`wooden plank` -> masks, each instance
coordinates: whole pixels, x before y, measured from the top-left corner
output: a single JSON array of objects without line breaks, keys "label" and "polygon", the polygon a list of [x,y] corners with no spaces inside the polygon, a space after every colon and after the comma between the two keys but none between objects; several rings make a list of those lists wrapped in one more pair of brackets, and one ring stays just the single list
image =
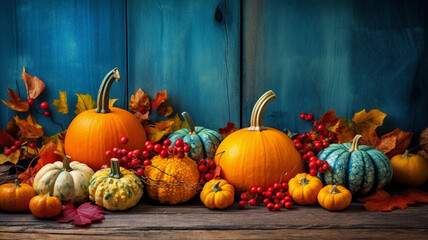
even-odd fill
[{"label": "wooden plank", "polygon": [[[0,99],[8,99],[5,87],[17,89],[14,81],[18,82],[21,97],[26,100],[25,87],[21,79],[22,66],[25,66],[27,72],[38,77],[46,83],[46,88],[36,101],[36,108],[41,112],[38,106],[42,101],[48,101],[51,105],[54,99],[59,99],[58,90],[67,91],[69,110],[73,119],[77,100],[76,93],[91,94],[95,99],[100,84],[106,73],[115,67],[120,69],[123,80],[112,88],[111,98],[120,98],[116,105],[124,108],[127,101],[126,50],[126,33],[125,0],[102,0],[88,1],[84,0],[58,1],[51,0],[45,1],[22,0],[16,1],[2,1],[0,10],[2,31],[0,39],[1,52],[0,59],[0,72],[2,72],[2,79],[0,89]],[[61,131],[60,127],[41,114],[35,113],[38,123],[42,125],[47,135]],[[1,103],[0,126],[4,129],[7,123],[16,112],[10,110]],[[55,106],[51,106],[54,120],[61,123],[67,128],[70,122],[70,118],[54,111]],[[22,118],[26,114],[19,114]]]},{"label": "wooden plank", "polygon": [[[240,75],[240,1],[232,1],[213,0],[205,1],[167,1],[129,0],[128,5],[128,30],[129,94],[133,94],[140,88],[152,96],[163,90],[167,90],[169,101],[176,113],[187,111],[193,118],[197,126],[204,126],[215,130],[226,125],[227,121],[232,121],[238,124],[240,115]],[[156,120],[156,116],[151,117]]]},{"label": "wooden plank", "polygon": [[[428,66],[426,42],[428,42],[426,14],[428,10],[428,5],[426,1],[294,1],[284,1],[270,0],[264,1],[246,0],[243,7],[243,125],[248,127],[252,106],[265,90],[273,89],[279,99],[270,104],[265,113],[264,120],[267,126],[271,126],[281,130],[286,128],[301,132],[310,130],[310,125],[299,120],[299,113],[304,112],[319,114],[334,108],[339,116],[352,118],[354,113],[364,109],[379,109],[388,115],[380,132],[386,132],[398,127],[405,130],[418,132],[427,127],[428,113],[421,109],[428,109],[428,94],[425,90],[428,86]],[[320,107],[316,91],[321,101]]]}]

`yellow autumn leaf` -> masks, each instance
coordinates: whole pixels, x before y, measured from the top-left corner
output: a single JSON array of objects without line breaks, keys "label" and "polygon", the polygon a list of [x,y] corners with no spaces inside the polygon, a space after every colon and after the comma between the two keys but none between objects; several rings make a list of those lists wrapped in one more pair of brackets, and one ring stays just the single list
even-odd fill
[{"label": "yellow autumn leaf", "polygon": [[96,103],[91,96],[92,95],[86,94],[87,95],[80,94],[76,94],[76,95],[78,98],[78,103],[77,101],[76,108],[78,108],[74,111],[76,114],[76,115],[80,114],[80,113],[90,109],[94,109],[96,107]]},{"label": "yellow autumn leaf", "polygon": [[56,106],[56,110],[61,113],[66,114],[68,114],[68,106],[67,102],[66,91],[63,92],[59,91],[60,97],[59,99],[55,99],[53,103],[54,106]]},{"label": "yellow autumn leaf", "polygon": [[7,156],[3,154],[0,154],[0,165],[6,162],[10,162],[14,164],[18,164],[16,163],[20,160],[19,159],[21,152],[19,149],[17,150],[11,154],[12,155]]},{"label": "yellow autumn leaf", "polygon": [[154,143],[154,142],[158,142],[165,134],[165,131],[157,129],[158,128],[154,127],[148,125],[144,127],[148,140]]},{"label": "yellow autumn leaf", "polygon": [[371,110],[367,113],[364,108],[363,110],[355,114],[352,120],[353,124],[353,127],[356,131],[358,133],[368,132],[372,131],[383,124],[383,119],[388,115],[376,109]]},{"label": "yellow autumn leaf", "polygon": [[119,99],[109,99],[109,106],[111,109],[114,105],[114,103]]},{"label": "yellow autumn leaf", "polygon": [[165,134],[169,134],[172,133],[172,126],[174,125],[174,121],[173,119],[169,119],[169,120],[158,122],[155,124],[155,128],[157,129],[165,132]]},{"label": "yellow autumn leaf", "polygon": [[178,114],[175,114],[177,115],[173,115],[175,116],[170,119],[172,119],[174,123],[171,128],[171,133],[178,130],[183,128],[187,128],[188,126],[186,121],[182,121]]}]

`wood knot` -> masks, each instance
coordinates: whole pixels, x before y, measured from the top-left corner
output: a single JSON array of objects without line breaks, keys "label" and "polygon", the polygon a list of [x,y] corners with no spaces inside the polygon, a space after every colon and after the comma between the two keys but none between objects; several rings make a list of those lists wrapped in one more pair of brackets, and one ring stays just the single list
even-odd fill
[{"label": "wood knot", "polygon": [[217,22],[221,22],[223,19],[223,15],[221,11],[217,8],[215,15],[215,18]]}]

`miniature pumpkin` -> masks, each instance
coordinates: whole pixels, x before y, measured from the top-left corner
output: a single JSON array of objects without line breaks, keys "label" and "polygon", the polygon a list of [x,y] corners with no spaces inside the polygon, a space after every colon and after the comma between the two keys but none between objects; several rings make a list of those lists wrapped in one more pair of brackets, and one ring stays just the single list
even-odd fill
[{"label": "miniature pumpkin", "polygon": [[421,186],[428,178],[428,164],[423,158],[418,155],[409,153],[407,149],[403,155],[397,155],[391,158],[391,164],[393,168],[393,181],[402,184],[413,187]]},{"label": "miniature pumpkin", "polygon": [[143,189],[144,187],[140,179],[132,172],[119,166],[118,159],[112,157],[111,162],[111,168],[101,169],[94,174],[89,185],[89,199],[99,206],[103,207],[111,211],[128,209],[136,205],[139,201],[143,194]]},{"label": "miniature pumpkin", "polygon": [[126,147],[129,149],[138,149],[143,148],[146,140],[146,135],[143,127],[136,117],[128,111],[115,107],[109,108],[109,91],[115,78],[118,82],[121,78],[116,67],[107,74],[102,83],[99,90],[97,100],[97,107],[95,110],[91,109],[81,113],[74,118],[69,127],[65,139],[65,151],[74,161],[78,161],[86,164],[94,170],[98,170],[105,163],[105,159],[104,155],[106,150],[115,147],[121,137],[125,136],[130,140]]},{"label": "miniature pumpkin", "polygon": [[74,161],[70,163],[70,156],[65,156],[63,162],[59,161],[43,166],[36,175],[33,186],[37,194],[50,194],[50,196],[54,196],[59,198],[61,202],[68,203],[79,204],[88,201],[88,189],[89,183],[94,171],[85,164]]},{"label": "miniature pumpkin", "polygon": [[342,210],[348,207],[350,204],[352,200],[352,195],[350,191],[344,187],[343,186],[335,185],[328,185],[324,187],[323,187],[318,194],[318,201],[320,205],[324,208],[328,210]]},{"label": "miniature pumpkin", "polygon": [[314,204],[317,200],[318,193],[322,189],[323,185],[321,181],[317,177],[304,173],[298,174],[288,182],[289,188],[289,192],[294,202],[300,205],[310,205]]},{"label": "miniature pumpkin", "polygon": [[206,183],[203,188],[201,192],[200,197],[201,201],[205,204],[205,206],[211,209],[217,208],[218,209],[224,209],[228,207],[234,203],[234,193],[235,195],[234,187],[225,180],[221,179],[219,180],[213,179]]},{"label": "miniature pumpkin", "polygon": [[175,155],[167,158],[163,158],[158,155],[151,159],[151,165],[146,166],[145,173],[148,178],[146,187],[149,197],[162,203],[169,203],[171,205],[188,201],[196,195],[197,190],[196,188],[199,182],[199,172],[197,167],[197,163],[186,155],[182,159]]},{"label": "miniature pumpkin", "polygon": [[327,148],[320,152],[317,157],[321,160],[327,161],[330,167],[324,174],[319,173],[318,176],[324,184],[333,185],[340,185],[345,187],[354,195],[363,196],[382,188],[388,184],[391,180],[393,171],[389,158],[381,152],[369,146],[364,145],[360,146],[358,145],[359,141],[362,137],[361,135],[356,135],[352,143],[336,144],[332,144]]},{"label": "miniature pumpkin", "polygon": [[264,127],[262,123],[263,112],[269,102],[276,98],[275,94],[271,91],[268,91],[258,100],[253,109],[251,117],[251,126],[237,131],[231,134],[223,140],[218,149],[215,158],[216,165],[222,168],[221,178],[226,180],[234,186],[237,193],[245,192],[254,186],[268,187],[279,181],[282,174],[287,173],[283,175],[282,180],[286,182],[298,173],[303,171],[303,167],[301,155],[295,148],[293,141],[284,133],[278,130],[272,128]]},{"label": "miniature pumpkin", "polygon": [[36,194],[34,190],[30,185],[26,184],[19,184],[18,179],[13,183],[8,183],[0,185],[0,210],[14,212],[25,211],[29,210],[29,203],[32,197],[34,197]]},{"label": "miniature pumpkin", "polygon": [[62,205],[60,199],[56,197],[52,197],[47,194],[45,195],[38,195],[33,197],[30,202],[29,207],[33,215],[39,218],[52,218],[59,215],[61,213],[62,209]]},{"label": "miniature pumpkin", "polygon": [[191,147],[191,151],[189,153],[189,157],[196,161],[197,161],[203,158],[214,158],[217,149],[220,143],[223,139],[221,135],[217,132],[203,127],[197,126],[196,127],[191,117],[187,112],[183,112],[182,115],[185,121],[187,122],[188,128],[184,128],[176,131],[167,138],[172,141],[172,146],[174,146],[175,141],[179,138],[183,139],[183,141],[188,143]]}]

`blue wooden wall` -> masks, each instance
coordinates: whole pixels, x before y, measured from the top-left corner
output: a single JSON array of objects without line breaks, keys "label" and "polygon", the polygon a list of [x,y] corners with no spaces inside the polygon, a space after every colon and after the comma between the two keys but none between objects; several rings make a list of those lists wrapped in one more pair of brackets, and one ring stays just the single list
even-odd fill
[{"label": "blue wooden wall", "polygon": [[[20,78],[23,65],[29,74],[36,75],[46,83],[46,91],[38,98],[52,103],[58,96],[58,90],[67,91],[69,106],[72,113],[76,100],[75,93],[88,93],[94,96],[103,77],[112,67],[119,67],[123,79],[113,87],[112,98],[120,98],[116,105],[127,109],[130,96],[139,88],[154,96],[157,91],[167,90],[170,103],[176,112],[189,111],[197,124],[216,129],[231,121],[242,127],[248,126],[252,107],[259,95],[272,88],[279,98],[266,109],[264,124],[280,129],[287,128],[297,131],[306,131],[310,126],[297,118],[300,112],[312,112],[317,115],[334,107],[338,115],[351,118],[356,111],[377,108],[388,114],[382,132],[399,127],[405,130],[418,132],[428,126],[428,16],[428,3],[422,0],[416,1],[347,1],[236,0],[178,1],[131,0],[67,0],[63,1],[45,0],[0,0],[0,71],[2,75],[0,82],[0,99],[8,99],[6,87],[16,90],[18,84],[21,97],[25,98],[25,86]],[[37,114],[37,120],[44,126],[48,135],[61,131],[60,127],[50,123],[50,119]],[[0,127],[5,128],[8,120],[17,113],[0,104]],[[56,112],[52,118],[67,127],[71,119]]]}]

